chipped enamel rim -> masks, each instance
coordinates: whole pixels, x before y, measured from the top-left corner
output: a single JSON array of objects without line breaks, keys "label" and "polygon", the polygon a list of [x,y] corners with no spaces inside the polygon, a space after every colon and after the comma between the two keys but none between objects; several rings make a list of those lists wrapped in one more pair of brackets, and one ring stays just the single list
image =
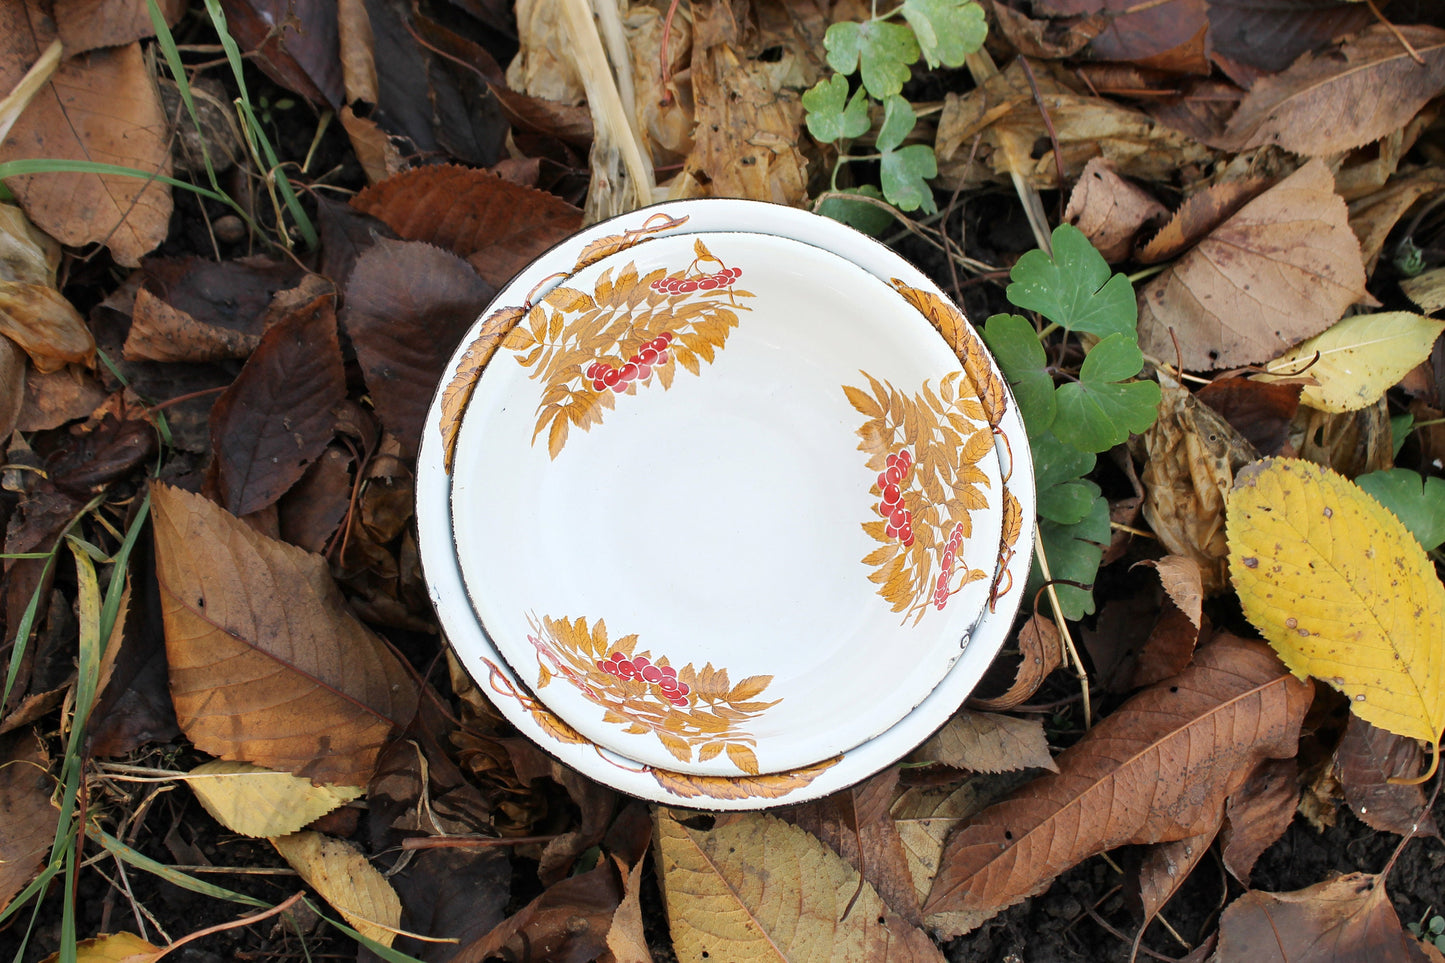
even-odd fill
[{"label": "chipped enamel rim", "polygon": [[623,792],[666,803],[712,809],[751,809],[802,802],[853,784],[902,757],[946,721],[970,693],[1008,635],[1026,583],[1034,532],[1033,474],[1024,429],[1010,394],[996,425],[994,446],[1001,472],[1020,507],[1017,539],[997,570],[998,596],[984,610],[963,653],[921,702],[886,731],[827,760],[805,768],[758,776],[691,775],[654,767],[603,748],[580,735],[537,701],[528,682],[518,677],[499,654],[474,613],[455,552],[446,447],[443,441],[444,399],[488,321],[508,305],[534,305],[569,277],[580,258],[616,253],[618,239],[635,246],[655,237],[750,232],[790,239],[831,252],[886,283],[899,282],[948,301],[928,277],[881,244],[841,224],[804,211],[752,201],[713,199],[660,204],[600,223],[564,241],[528,266],[503,288],[454,353],[425,424],[417,473],[417,512],[421,560],[441,626],[460,662],[504,715],[522,732],[564,763]]}]

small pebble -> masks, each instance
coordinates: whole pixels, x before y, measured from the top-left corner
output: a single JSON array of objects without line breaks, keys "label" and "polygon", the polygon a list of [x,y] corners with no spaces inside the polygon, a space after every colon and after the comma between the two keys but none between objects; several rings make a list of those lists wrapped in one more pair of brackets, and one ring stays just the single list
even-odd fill
[{"label": "small pebble", "polygon": [[225,215],[215,220],[213,228],[216,238],[223,243],[236,243],[244,239],[247,233],[245,224],[240,218],[234,215]]}]

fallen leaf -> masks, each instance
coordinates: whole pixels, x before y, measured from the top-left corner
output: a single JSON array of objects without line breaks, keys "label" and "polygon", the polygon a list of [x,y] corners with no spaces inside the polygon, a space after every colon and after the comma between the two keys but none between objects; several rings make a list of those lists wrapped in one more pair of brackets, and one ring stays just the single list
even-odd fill
[{"label": "fallen leaf", "polygon": [[1219,821],[1199,833],[1179,840],[1151,845],[1142,853],[1136,870],[1130,874],[1125,893],[1131,904],[1137,900],[1138,908],[1143,917],[1135,941],[1136,947],[1151,923],[1180,888],[1205,854],[1209,852],[1219,828]]},{"label": "fallen leaf", "polygon": [[271,843],[303,880],[338,911],[347,922],[363,935],[385,946],[391,946],[400,923],[401,907],[400,900],[391,886],[360,849],[350,843],[314,832],[298,832],[272,838]]},{"label": "fallen leaf", "polygon": [[383,221],[403,238],[438,245],[469,261],[487,283],[498,288],[534,258],[581,227],[581,212],[550,194],[513,184],[485,171],[446,165],[422,167],[398,174],[355,195],[352,206]]},{"label": "fallen leaf", "polygon": [[622,861],[614,855],[613,859],[624,880],[624,895],[615,913],[606,938],[607,949],[617,963],[654,963],[645,936],[640,896],[645,861],[639,860],[629,872]]},{"label": "fallen leaf", "polygon": [[1173,602],[1196,628],[1200,628],[1202,615],[1202,589],[1199,565],[1191,559],[1171,555],[1149,563],[1159,575],[1161,583]]},{"label": "fallen leaf", "polygon": [[1400,285],[1403,292],[1420,307],[1425,314],[1434,314],[1445,308],[1445,267],[1427,271],[1413,278],[1401,279]]},{"label": "fallen leaf", "polygon": [[1349,198],[1340,184],[1341,192],[1350,201],[1349,206],[1351,228],[1359,239],[1367,273],[1373,275],[1379,258],[1391,233],[1405,214],[1422,198],[1436,195],[1445,189],[1445,171],[1435,167],[1428,167],[1405,176],[1392,178],[1385,186],[1357,199]]},{"label": "fallen leaf", "polygon": [[[1337,48],[1303,56],[1282,72],[1262,79],[1251,88],[1228,125],[1222,145],[1235,150],[1248,150],[1271,144],[1311,158],[1337,154],[1380,139],[1406,123],[1445,87],[1445,30],[1426,26],[1399,26],[1399,38],[1389,26],[1375,24],[1348,39]],[[1417,64],[1410,48],[1425,62]]]},{"label": "fallen leaf", "polygon": [[[859,891],[859,874],[816,839],[800,829],[766,814],[748,812],[710,830],[691,829],[669,810],[657,810],[658,865],[675,952],[684,963],[714,958],[738,962],[824,959],[841,962],[898,958],[920,961],[942,961],[942,955],[928,936],[893,913],[866,882]],[[843,910],[856,890],[858,895],[846,917]]]},{"label": "fallen leaf", "polygon": [[1139,651],[1129,684],[1129,688],[1139,688],[1155,684],[1181,672],[1190,662],[1201,632],[1203,587],[1199,563],[1192,558],[1170,555],[1156,561],[1138,563],[1152,566],[1158,572],[1167,597],[1163,602],[1157,619]]},{"label": "fallen leaf", "polygon": [[1033,614],[1019,631],[1017,642],[1020,659],[1008,688],[998,696],[986,697],[972,696],[969,701],[970,707],[990,711],[1004,711],[1022,704],[1032,697],[1047,676],[1062,663],[1063,647],[1057,626],[1045,617]]},{"label": "fallen leaf", "polygon": [[1299,400],[1305,405],[1329,412],[1355,411],[1375,404],[1384,393],[1429,356],[1436,339],[1445,328],[1445,322],[1406,312],[1386,312],[1346,317],[1319,335],[1308,339],[1264,366],[1268,376],[1258,376],[1261,380],[1307,374],[1319,383],[1305,386]]},{"label": "fallen leaf", "polygon": [[56,781],[49,771],[50,759],[41,742],[30,731],[20,730],[0,737],[0,824],[6,828],[0,835],[0,910],[5,909],[13,898],[41,868],[49,855],[59,821],[59,810],[51,805],[50,798],[56,787]]},{"label": "fallen leaf", "polygon": [[165,362],[199,362],[248,357],[260,343],[260,333],[213,325],[196,319],[143,288],[137,291],[131,326],[121,353],[126,359]]},{"label": "fallen leaf", "polygon": [[1177,343],[1186,370],[1213,370],[1264,361],[1292,345],[1323,330],[1365,293],[1363,268],[1358,241],[1348,227],[1346,204],[1332,189],[1333,177],[1324,163],[1315,159],[1241,208],[1161,276],[1150,282],[1140,293],[1139,336],[1143,351],[1156,358],[1175,359]]},{"label": "fallen leaf", "polygon": [[1193,560],[1200,568],[1203,594],[1210,597],[1225,589],[1227,545],[1224,535],[1224,506],[1236,472],[1256,456],[1247,442],[1211,409],[1201,403],[1175,380],[1161,372],[1159,376],[1162,394],[1158,420],[1142,435],[1145,455],[1141,480],[1146,493],[1142,511],[1152,530],[1170,553]]},{"label": "fallen leaf", "polygon": [[1386,399],[1382,398],[1374,405],[1354,412],[1332,413],[1305,406],[1300,407],[1291,426],[1290,438],[1298,457],[1330,467],[1342,475],[1352,477],[1389,468],[1392,463],[1393,440]]},{"label": "fallen leaf", "polygon": [[[75,945],[75,963],[154,963],[169,953],[169,948],[157,947],[127,931],[80,941]],[[41,963],[56,963],[62,955],[58,952],[46,958]]]},{"label": "fallen leaf", "polygon": [[375,185],[407,169],[406,162],[392,138],[375,120],[357,115],[351,106],[342,106],[338,116],[369,185]]},{"label": "fallen leaf", "polygon": [[889,908],[912,925],[920,925],[919,903],[903,845],[889,810],[900,773],[898,766],[891,766],[878,775],[851,788],[779,813],[781,817],[814,836],[845,860],[870,884]]},{"label": "fallen leaf", "polygon": [[6,337],[25,350],[36,370],[42,373],[55,372],[70,363],[89,365],[93,362],[96,347],[95,342],[84,320],[69,301],[58,290],[48,285],[6,281],[0,281],[0,336]]},{"label": "fallen leaf", "polygon": [[20,418],[26,395],[26,355],[15,342],[0,334],[0,438],[8,439]]},{"label": "fallen leaf", "polygon": [[1143,264],[1153,264],[1175,258],[1200,239],[1206,236],[1269,186],[1266,178],[1252,177],[1243,179],[1228,180],[1213,184],[1190,195],[1156,233],[1140,246],[1135,258]]},{"label": "fallen leaf", "polygon": [[611,860],[603,860],[594,870],[569,877],[550,887],[511,917],[499,924],[485,936],[465,946],[449,959],[450,963],[481,963],[496,958],[525,959],[540,947],[548,948],[547,959],[577,963],[594,960],[607,951],[607,938],[618,907],[624,895],[617,868]]},{"label": "fallen leaf", "polygon": [[1227,507],[1231,578],[1245,613],[1295,673],[1317,677],[1349,696],[1352,712],[1376,726],[1438,747],[1445,721],[1445,654],[1438,641],[1445,635],[1445,590],[1423,549],[1398,519],[1355,485],[1329,469],[1302,460],[1273,458],[1256,463],[1240,473]]},{"label": "fallen leaf", "polygon": [[[0,161],[34,159],[99,162],[132,168],[145,174],[170,174],[167,126],[155,85],[138,43],[133,42],[62,62],[49,83],[28,106],[0,147]],[[133,267],[167,236],[172,205],[169,185],[141,177],[79,173],[46,173],[11,177],[6,181],[34,225],[69,247],[80,247],[92,243],[105,243],[120,266]],[[10,90],[55,36],[54,24],[36,0],[7,4],[0,22],[0,89]]]},{"label": "fallen leaf", "polygon": [[1346,801],[1359,819],[1373,829],[1404,835],[1416,830],[1423,835],[1440,835],[1433,814],[1428,810],[1424,787],[1390,782],[1393,778],[1409,778],[1420,772],[1423,754],[1418,742],[1373,726],[1357,716],[1351,715],[1335,755],[1335,766]]},{"label": "fallen leaf", "polygon": [[1216,378],[1200,388],[1195,397],[1220,415],[1262,455],[1293,454],[1293,448],[1286,452],[1291,424],[1298,408],[1303,386],[1299,384],[1270,384],[1241,377]]},{"label": "fallen leaf", "polygon": [[[155,36],[155,29],[147,3],[136,0],[55,0],[53,16],[67,56],[72,57],[95,48],[112,47]],[[157,0],[156,8],[167,25],[174,28],[187,8],[183,0]]]},{"label": "fallen leaf", "polygon": [[1139,694],[1106,717],[1056,760],[1061,772],[1044,776],[972,819],[951,836],[924,912],[963,911],[989,915],[1044,889],[1057,875],[1088,856],[1122,845],[1171,841],[1198,834],[1218,820],[1226,798],[1241,785],[1261,758],[1285,758],[1296,752],[1300,723],[1311,699],[1312,687],[1292,677],[1264,645],[1223,635],[1197,653],[1194,663],[1177,677]]},{"label": "fallen leaf", "polygon": [[1409,469],[1396,468],[1359,475],[1355,480],[1359,486],[1399,518],[1428,552],[1445,542],[1445,479],[1433,476],[1423,476]]},{"label": "fallen leaf", "polygon": [[1220,963],[1329,963],[1342,960],[1422,961],[1426,959],[1413,938],[1406,934],[1387,895],[1383,878],[1363,873],[1350,873],[1297,891],[1285,893],[1247,892],[1230,904],[1221,918],[1217,958]]},{"label": "fallen leaf", "polygon": [[1211,68],[1207,59],[1205,36],[1210,26],[1205,0],[1173,0],[1143,5],[1131,0],[1047,0],[1046,9],[1067,16],[1080,16],[1102,12],[1107,18],[1107,26],[1089,43],[1088,52],[1095,59],[1129,62],[1172,71],[1207,74]]},{"label": "fallen leaf", "polygon": [[458,341],[486,306],[495,291],[460,257],[429,244],[380,239],[358,259],[346,289],[346,306],[342,315],[382,423],[402,442],[404,452],[410,455],[416,451],[432,396]]},{"label": "fallen leaf", "polygon": [[1269,73],[1281,72],[1302,55],[1328,42],[1354,32],[1373,22],[1371,11],[1358,3],[1330,0],[1302,4],[1294,0],[1209,0],[1210,38],[1215,55]]},{"label": "fallen leaf", "polygon": [[241,762],[213,760],[191,769],[186,782],[208,813],[229,830],[251,837],[285,836],[298,831],[315,820],[361,795],[361,787],[313,785],[309,780]]},{"label": "fallen leaf", "polygon": [[1132,249],[1135,236],[1146,222],[1165,218],[1168,212],[1158,201],[1138,187],[1120,177],[1102,158],[1094,158],[1087,163],[1079,180],[1070,195],[1064,219],[1079,228],[1107,261],[1114,262],[1125,259]]},{"label": "fallen leaf", "polygon": [[1282,837],[1293,820],[1300,797],[1299,764],[1295,759],[1267,759],[1258,765],[1243,786],[1230,796],[1226,806],[1224,827],[1220,834],[1221,855],[1224,865],[1235,878],[1248,885],[1253,867],[1262,853]]},{"label": "fallen leaf", "polygon": [[[279,84],[319,104],[324,104],[334,109],[340,106],[344,93],[339,47],[336,5],[318,0],[222,0],[226,26],[236,40],[260,69]],[[287,29],[276,28],[286,22]]]},{"label": "fallen leaf", "polygon": [[242,516],[269,506],[302,477],[308,465],[320,455],[333,436],[335,421],[333,410],[346,396],[344,364],[339,344],[332,297],[320,297],[267,330],[235,380],[217,400],[209,415],[220,499],[230,513]]},{"label": "fallen leaf", "polygon": [[249,526],[199,496],[158,484],[152,490],[157,558],[173,699],[182,730],[203,751],[338,784],[364,785],[384,741],[396,727],[407,724],[416,708],[417,693],[413,679],[387,647],[348,611],[321,558],[255,533]]},{"label": "fallen leaf", "polygon": [[1049,750],[1042,717],[1021,718],[995,713],[964,710],[959,711],[938,731],[910,754],[910,761],[937,763],[968,771],[995,773],[1030,768],[1057,769]]},{"label": "fallen leaf", "polygon": [[1073,57],[1108,25],[1109,18],[1099,13],[1082,17],[1037,19],[1029,17],[1005,3],[991,5],[991,11],[999,32],[1022,55],[1044,59],[1064,59]]},{"label": "fallen leaf", "polygon": [[339,445],[333,443],[310,465],[297,483],[277,502],[279,531],[282,539],[309,552],[322,554],[351,507],[354,458]]}]

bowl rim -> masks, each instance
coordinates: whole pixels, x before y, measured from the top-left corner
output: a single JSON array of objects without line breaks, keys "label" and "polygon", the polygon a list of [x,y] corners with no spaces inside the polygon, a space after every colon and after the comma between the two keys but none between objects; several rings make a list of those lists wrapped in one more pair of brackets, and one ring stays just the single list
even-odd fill
[{"label": "bowl rim", "polygon": [[[715,810],[764,808],[814,799],[858,782],[903,757],[948,720],[966,699],[1010,633],[1031,565],[1035,527],[1033,474],[1024,427],[1008,386],[968,320],[929,277],[891,249],[848,226],[804,210],[752,200],[711,198],[663,202],[591,225],[548,249],[502,286],[453,352],[428,410],[416,465],[418,546],[424,577],[444,635],[462,668],[514,726],[557,760],[625,793],[668,804]],[[702,234],[738,231],[779,235],[839,254],[866,273],[912,290],[914,306],[953,333],[944,339],[957,351],[966,351],[983,377],[992,377],[1000,402],[995,424],[995,444],[1009,492],[1016,501],[1014,541],[1006,557],[1001,552],[995,603],[987,606],[964,653],[931,692],[901,720],[879,735],[812,767],[759,777],[692,776],[639,765],[580,736],[543,706],[511,670],[475,618],[452,547],[447,426],[456,427],[458,397],[464,412],[468,377],[473,385],[511,312],[517,317],[575,270],[554,271],[576,259],[580,266],[660,234]]]}]

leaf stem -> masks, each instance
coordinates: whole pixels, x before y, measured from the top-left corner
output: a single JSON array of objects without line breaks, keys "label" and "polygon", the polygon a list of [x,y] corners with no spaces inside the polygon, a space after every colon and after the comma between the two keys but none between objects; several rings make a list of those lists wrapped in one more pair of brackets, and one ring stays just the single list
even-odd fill
[{"label": "leaf stem", "polygon": [[1034,545],[1036,557],[1045,580],[1045,588],[1066,650],[1081,682],[1081,687],[1085,729],[1090,728],[1092,719],[1091,700],[1088,685],[1088,677],[1070,632],[1059,601],[1040,532],[1036,526],[1034,534]]}]

